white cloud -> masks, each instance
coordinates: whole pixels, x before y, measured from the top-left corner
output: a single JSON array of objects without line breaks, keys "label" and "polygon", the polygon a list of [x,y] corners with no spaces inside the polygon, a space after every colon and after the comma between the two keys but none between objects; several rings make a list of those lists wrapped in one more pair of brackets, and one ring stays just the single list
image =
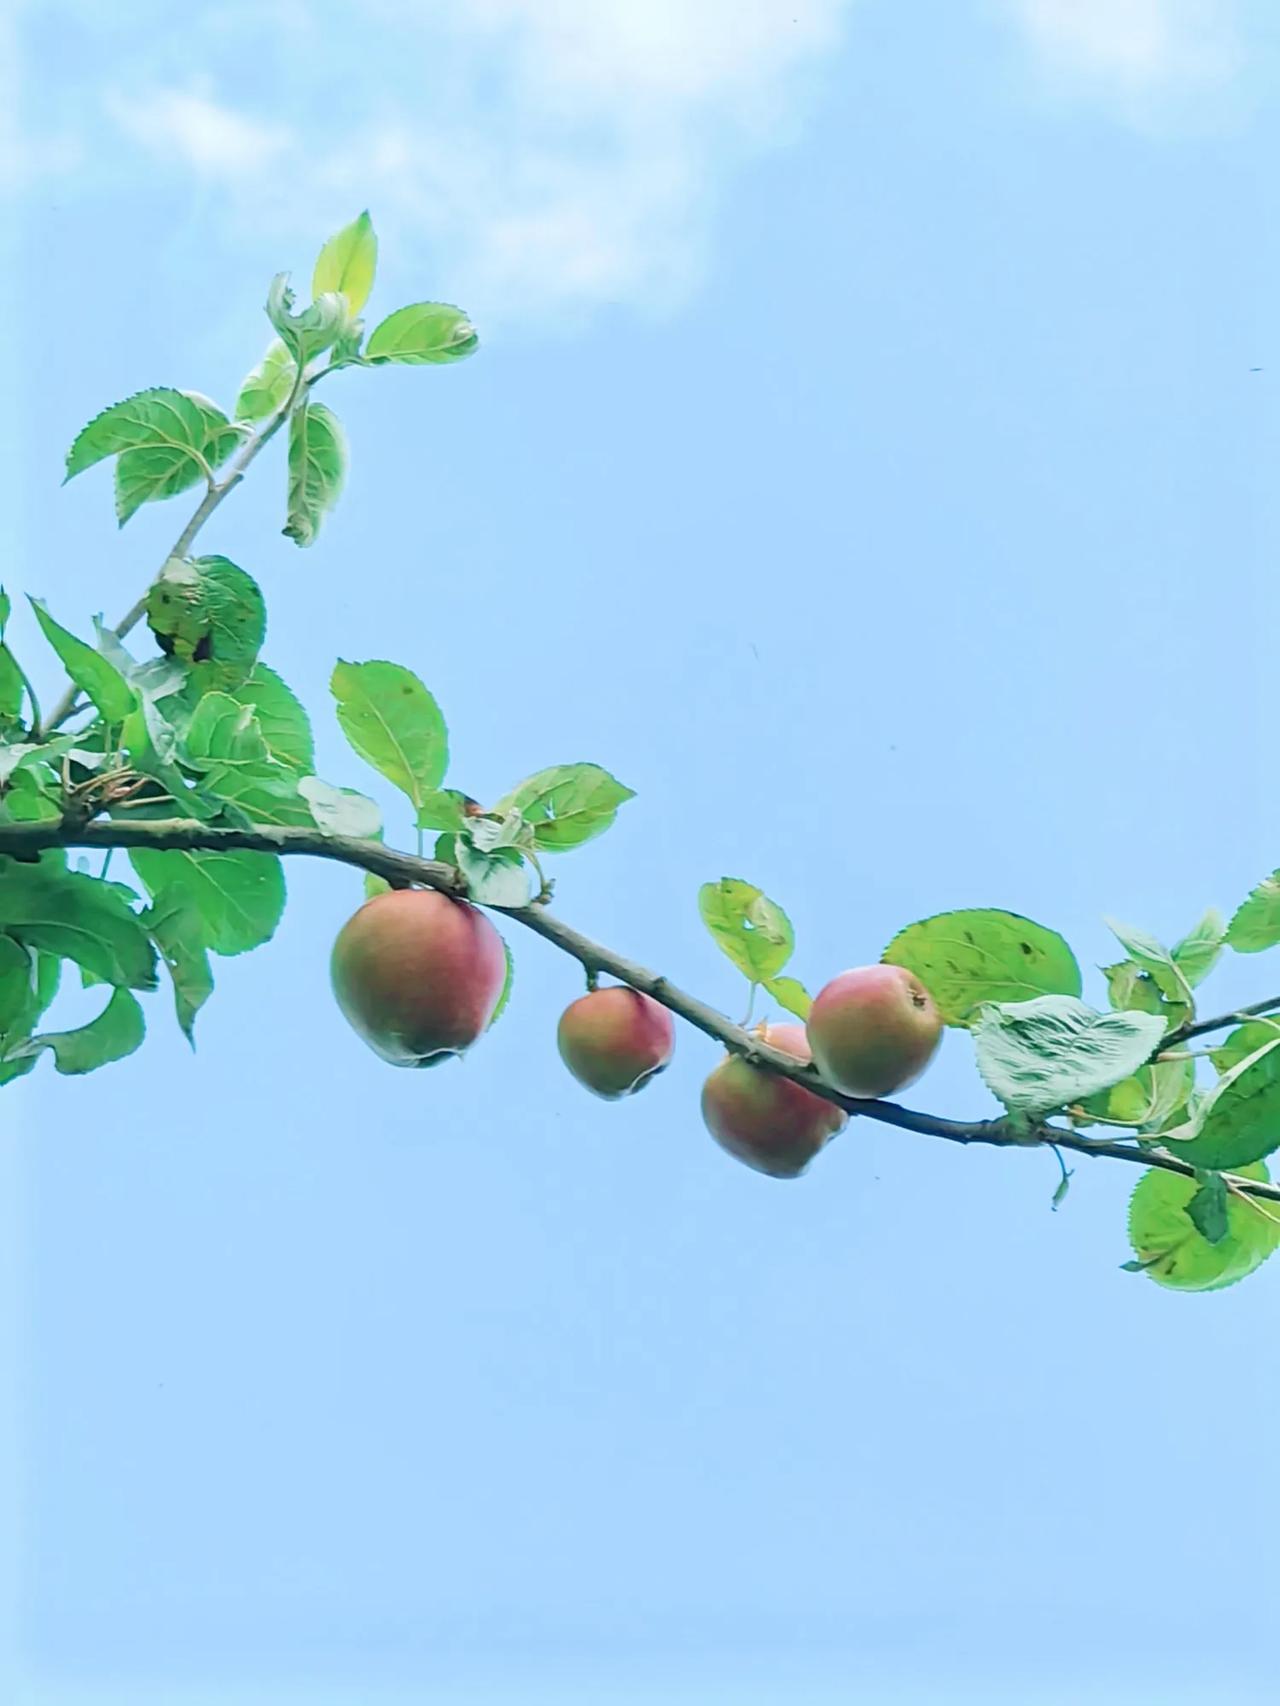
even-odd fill
[{"label": "white cloud", "polygon": [[[225,0],[203,9],[207,52],[184,31],[180,51],[159,32],[130,78],[118,78],[104,108],[117,129],[166,169],[187,168],[231,191],[242,215],[302,237],[369,204],[384,227],[415,228],[430,248],[434,272],[477,314],[571,318],[603,302],[666,306],[684,297],[701,274],[718,193],[752,154],[791,141],[805,102],[805,78],[835,46],[851,0],[469,0],[370,0],[313,7],[291,0],[255,7]],[[253,38],[253,59],[290,70],[256,106],[238,92],[230,57],[221,80],[212,71],[228,43]],[[197,86],[183,68],[194,62],[208,74]]]},{"label": "white cloud", "polygon": [[[81,194],[136,174],[135,148],[146,152],[146,172],[193,175],[247,228],[272,230],[287,256],[367,205],[417,272],[436,279],[490,328],[513,318],[572,324],[604,303],[662,310],[686,298],[706,269],[719,198],[755,155],[790,144],[815,105],[855,0],[211,0],[177,9],[160,0],[28,0],[27,10],[48,20],[56,14],[77,32],[75,71],[30,78],[48,92],[47,140],[24,138],[30,160],[50,167],[80,151]],[[1018,32],[1043,83],[1099,97],[1113,114],[1145,124],[1154,110],[1196,116],[1237,65],[1235,0],[972,0],[963,17],[991,11]],[[856,0],[888,10],[899,0]]]},{"label": "white cloud", "polygon": [[198,88],[154,91],[144,99],[129,98],[116,89],[105,96],[106,110],[126,135],[204,177],[231,179],[269,169],[275,158],[287,150],[294,139],[286,126],[255,121],[220,103]]},{"label": "white cloud", "polygon": [[1084,80],[1117,97],[1167,94],[1226,80],[1239,65],[1235,7],[1230,0],[1007,0],[1007,5],[1046,69],[1066,77]]}]

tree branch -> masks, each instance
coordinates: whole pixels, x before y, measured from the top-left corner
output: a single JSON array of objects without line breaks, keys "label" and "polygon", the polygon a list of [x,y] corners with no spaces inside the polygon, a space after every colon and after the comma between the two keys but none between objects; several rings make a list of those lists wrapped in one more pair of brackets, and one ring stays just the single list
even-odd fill
[{"label": "tree branch", "polygon": [[[1143,1150],[1131,1142],[1086,1137],[1071,1129],[1046,1123],[1021,1132],[1003,1118],[961,1122],[906,1108],[892,1102],[848,1097],[824,1082],[814,1067],[768,1045],[701,1000],[659,975],[583,935],[539,904],[488,908],[537,934],[580,962],[589,973],[605,973],[649,996],[751,1064],[778,1074],[852,1114],[953,1143],[1039,1149],[1050,1146],[1080,1154],[1162,1169],[1193,1179],[1197,1170],[1161,1149]],[[73,846],[95,849],[142,847],[158,850],[203,851],[247,850],[277,855],[305,855],[334,861],[372,872],[396,886],[418,885],[463,898],[467,890],[459,872],[452,866],[388,848],[380,842],[291,827],[212,827],[194,820],[90,821],[69,817],[57,823],[0,824],[0,854],[29,859],[44,849]],[[1280,1201],[1280,1184],[1226,1176],[1241,1194]]]},{"label": "tree branch", "polygon": [[1250,1019],[1267,1015],[1280,1008],[1280,995],[1243,1007],[1213,1018],[1197,1021],[1178,1028],[1169,1034],[1162,1043],[1160,1053],[1170,1049],[1187,1040],[1228,1028]]}]

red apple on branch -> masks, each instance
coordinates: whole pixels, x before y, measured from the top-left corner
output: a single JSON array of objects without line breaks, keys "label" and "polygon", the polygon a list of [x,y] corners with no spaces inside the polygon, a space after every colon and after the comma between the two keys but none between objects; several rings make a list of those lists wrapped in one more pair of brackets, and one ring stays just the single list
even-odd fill
[{"label": "red apple on branch", "polygon": [[367,901],[345,924],[334,945],[331,966],[333,988],[340,1009],[358,1034],[384,1059],[397,1066],[429,1067],[463,1052],[485,1031],[497,1006],[507,976],[503,939],[480,911],[468,903],[431,890],[403,889],[381,894]]},{"label": "red apple on branch", "polygon": [[618,1099],[638,1091],[669,1064],[674,1050],[674,1024],[670,1012],[652,998],[621,984],[593,990],[571,1003],[559,1021],[557,1036],[559,1051],[571,1074],[585,1087],[606,1100]]},{"label": "red apple on branch", "polygon": [[[702,1091],[702,1116],[713,1137],[727,1152],[754,1169],[777,1179],[798,1177],[828,1140],[846,1126],[849,1116],[838,1107],[785,1078],[753,1066],[739,1056],[730,1056],[711,1073]],[[756,1034],[765,1043],[807,1062],[811,1055],[803,1026],[796,1024],[760,1025]]]},{"label": "red apple on branch", "polygon": [[920,1076],[938,1048],[943,1021],[928,991],[913,973],[899,966],[881,964],[845,971],[832,980],[816,995],[805,1026],[813,1058],[824,1078],[848,1095],[870,1098],[885,1097],[907,1086]]}]

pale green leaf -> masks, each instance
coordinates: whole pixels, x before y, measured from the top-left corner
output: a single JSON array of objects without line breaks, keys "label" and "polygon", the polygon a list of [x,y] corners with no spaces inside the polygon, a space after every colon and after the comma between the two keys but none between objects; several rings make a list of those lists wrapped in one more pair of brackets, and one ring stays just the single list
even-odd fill
[{"label": "pale green leaf", "polygon": [[138,876],[153,899],[160,896],[189,903],[200,924],[200,944],[222,955],[235,955],[255,948],[271,938],[282,914],[285,901],[285,884],[281,860],[273,855],[247,851],[215,852],[161,851],[139,848],[131,850],[129,857]]},{"label": "pale green leaf", "polygon": [[174,388],[162,387],[142,391],[102,411],[77,436],[67,455],[65,480],[69,480],[106,457],[135,449],[170,449],[198,468],[207,422],[200,406],[190,395]]},{"label": "pale green leaf", "polygon": [[306,800],[316,824],[324,833],[364,839],[379,838],[382,831],[381,812],[373,801],[355,791],[336,787],[315,776],[301,778],[297,785],[298,792]]},{"label": "pale green leaf", "polygon": [[1130,957],[1154,982],[1166,1001],[1192,1005],[1191,984],[1168,948],[1147,932],[1109,918],[1104,921],[1123,946]]},{"label": "pale green leaf", "polygon": [[882,961],[912,970],[923,981],[947,1025],[965,1025],[981,1005],[992,1002],[1017,1002],[1043,995],[1080,996],[1082,985],[1080,969],[1068,944],[1055,932],[1018,915],[995,909],[967,909],[937,915],[911,924],[896,935],[882,955]]},{"label": "pale green leaf", "polygon": [[147,621],[163,651],[199,668],[192,678],[199,691],[212,686],[228,692],[246,681],[253,669],[266,632],[266,610],[261,591],[251,576],[225,557],[214,555],[190,559],[170,558],[147,595]]},{"label": "pale green leaf", "polygon": [[[1249,1275],[1280,1246],[1280,1222],[1276,1204],[1230,1194],[1226,1203],[1227,1233],[1219,1242],[1209,1243],[1193,1224],[1187,1210],[1201,1188],[1199,1181],[1165,1170],[1151,1169],[1141,1177],[1132,1195],[1129,1212],[1129,1238],[1138,1260],[1133,1266],[1159,1284],[1176,1290],[1205,1291],[1223,1288]],[[1258,1163],[1238,1169],[1244,1177],[1262,1182],[1269,1178],[1266,1167]]]},{"label": "pale green leaf", "polygon": [[141,989],[156,987],[155,956],[146,933],[130,905],[129,892],[120,885],[66,870],[41,858],[36,865],[6,865],[0,885],[0,929],[31,947],[72,960],[109,983]]},{"label": "pale green leaf", "polygon": [[207,769],[230,765],[260,768],[268,758],[266,743],[252,706],[224,693],[213,691],[203,695],[197,702],[186,731],[184,746],[184,759],[192,768]]},{"label": "pale green leaf", "polygon": [[30,602],[43,633],[55,651],[74,684],[86,694],[109,723],[120,723],[134,709],[137,702],[133,689],[116,668],[95,649],[66,630],[49,614],[42,601],[32,598]]},{"label": "pale green leaf", "polygon": [[53,1053],[57,1072],[66,1075],[81,1075],[124,1058],[133,1053],[145,1039],[145,1022],[141,1006],[127,988],[115,988],[103,1011],[90,1023],[72,1030],[38,1035],[10,1051],[10,1059],[34,1058],[47,1049]]},{"label": "pale green leaf", "polygon": [[310,720],[302,704],[275,671],[258,661],[245,682],[226,691],[242,705],[252,706],[270,757],[274,762],[300,774],[310,773],[314,765],[315,758]]},{"label": "pale green leaf", "polygon": [[330,688],[336,700],[338,721],[354,751],[408,796],[417,811],[443,782],[448,762],[447,728],[436,701],[416,675],[402,666],[382,661],[351,663],[340,660],[333,671]]},{"label": "pale green leaf", "polygon": [[506,966],[504,981],[500,996],[487,1028],[492,1028],[505,1011],[510,999],[514,975],[514,959],[509,945],[503,937],[503,944]]},{"label": "pale green leaf", "polygon": [[262,359],[243,381],[236,401],[235,412],[238,419],[254,422],[267,419],[281,411],[289,400],[297,375],[297,364],[284,342],[277,337],[269,345]]},{"label": "pale green leaf", "polygon": [[418,303],[396,310],[380,323],[371,334],[365,349],[365,359],[371,363],[434,364],[453,362],[473,353],[478,343],[477,333],[463,311],[444,303]]},{"label": "pale green leaf", "polygon": [[493,808],[498,817],[517,809],[533,830],[535,844],[540,851],[554,852],[571,850],[605,831],[614,823],[618,807],[636,795],[607,771],[592,762],[552,766],[529,777],[507,793]]},{"label": "pale green leaf", "polygon": [[337,417],[324,404],[308,402],[296,410],[289,421],[288,486],[288,520],[283,533],[301,547],[312,545],[323,521],[339,497],[346,475],[347,453],[345,437]]},{"label": "pale green leaf", "polygon": [[1073,996],[1049,995],[1018,1003],[983,1005],[973,1028],[978,1069],[986,1084],[1009,1111],[1036,1116],[1083,1100],[1131,1076],[1148,1058],[1165,1033],[1161,1020],[1142,1013],[1098,1013]]},{"label": "pale green leaf", "polygon": [[526,906],[530,898],[528,877],[519,852],[510,848],[502,848],[490,853],[479,852],[465,837],[459,836],[456,843],[457,864],[466,882],[469,898],[479,904],[508,908]]},{"label": "pale green leaf", "polygon": [[313,274],[312,293],[315,298],[329,292],[342,292],[351,315],[358,314],[369,297],[375,275],[377,255],[377,240],[368,212],[364,211],[352,222],[327,241],[320,252]]},{"label": "pale green leaf", "polygon": [[212,993],[214,984],[206,950],[202,944],[203,930],[202,921],[190,899],[182,891],[161,891],[142,918],[165,963],[172,980],[178,1024],[194,1049],[194,1021],[199,1010]]},{"label": "pale green leaf", "polygon": [[1280,870],[1276,870],[1254,889],[1233,915],[1226,932],[1226,943],[1238,952],[1247,953],[1264,951],[1280,943]]},{"label": "pale green leaf", "polygon": [[333,345],[346,329],[350,316],[345,296],[336,291],[323,293],[299,314],[293,315],[294,294],[288,285],[288,274],[282,273],[275,277],[269,290],[266,312],[274,328],[297,362],[305,368],[311,359]]},{"label": "pale green leaf", "polygon": [[1172,958],[1187,983],[1194,988],[1211,972],[1221,953],[1224,943],[1226,926],[1222,914],[1215,908],[1209,908],[1191,931],[1172,948]]},{"label": "pale green leaf", "polygon": [[1232,1065],[1198,1104],[1193,1118],[1163,1134],[1162,1141],[1173,1154],[1199,1168],[1234,1170],[1261,1159],[1280,1146],[1280,1033],[1271,1033],[1258,1050]]},{"label": "pale green leaf", "polygon": [[701,919],[722,952],[754,983],[765,983],[777,976],[789,959],[794,948],[794,933],[786,913],[752,884],[728,877],[701,885],[698,900]]},{"label": "pale green leaf", "polygon": [[792,977],[782,976],[766,980],[763,985],[767,993],[784,1009],[804,1021],[808,1018],[812,1005],[812,998],[802,983]]}]

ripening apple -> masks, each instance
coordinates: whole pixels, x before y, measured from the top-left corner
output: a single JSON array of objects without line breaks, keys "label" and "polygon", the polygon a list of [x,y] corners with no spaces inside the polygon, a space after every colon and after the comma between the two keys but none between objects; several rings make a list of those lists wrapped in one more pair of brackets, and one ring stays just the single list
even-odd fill
[{"label": "ripening apple", "polygon": [[813,1058],[825,1079],[848,1095],[871,1098],[885,1097],[907,1086],[923,1072],[937,1050],[943,1022],[929,991],[913,973],[900,966],[881,964],[847,970],[830,981],[814,999],[806,1027]]},{"label": "ripening apple", "polygon": [[428,1068],[463,1052],[488,1028],[507,977],[503,939],[480,911],[468,903],[429,889],[392,890],[369,899],[348,921],[336,938],[330,966],[337,1004],[351,1025],[374,1051],[393,1065]]},{"label": "ripening apple", "polygon": [[[753,1066],[733,1054],[712,1071],[702,1090],[702,1115],[711,1134],[727,1152],[754,1169],[777,1179],[797,1178],[827,1141],[845,1127],[849,1117],[843,1110],[791,1081]],[[794,1023],[758,1027],[760,1040],[807,1063],[811,1056],[804,1028]]]},{"label": "ripening apple", "polygon": [[569,1005],[559,1020],[557,1036],[559,1051],[571,1074],[585,1087],[606,1100],[620,1099],[639,1090],[670,1063],[674,1049],[674,1023],[667,1009],[647,995],[625,986],[611,986],[590,991]]}]

